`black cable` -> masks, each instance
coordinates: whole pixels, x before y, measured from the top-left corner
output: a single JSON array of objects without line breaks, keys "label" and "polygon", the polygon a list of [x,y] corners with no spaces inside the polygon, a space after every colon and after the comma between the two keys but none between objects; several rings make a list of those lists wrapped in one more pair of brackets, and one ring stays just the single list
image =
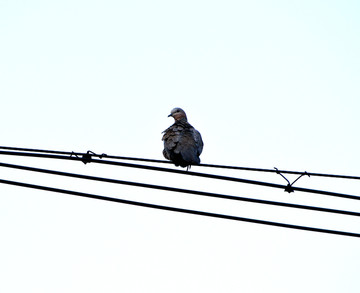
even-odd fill
[{"label": "black cable", "polygon": [[[213,164],[205,164],[201,164],[196,166],[203,167],[217,168],[250,171],[262,172],[273,173],[278,173],[287,174],[300,175],[304,174],[305,172],[294,171],[282,170],[259,168],[246,167],[234,166],[223,165]],[[0,149],[16,151],[21,151],[34,152],[54,154],[69,155],[74,155],[83,156],[87,153],[77,152],[57,151],[27,148],[23,148],[11,147],[0,146]],[[173,164],[172,162],[165,160],[161,160],[141,158],[130,157],[122,156],[106,155],[106,158],[111,159],[127,160],[136,161],[140,161],[152,163],[158,163]],[[322,173],[308,172],[305,174],[310,176],[325,177],[344,179],[349,179],[360,180],[360,176],[329,174]]]},{"label": "black cable", "polygon": [[192,190],[163,186],[121,180],[106,178],[92,176],[58,171],[18,165],[4,163],[0,163],[0,167],[4,167],[22,170],[42,173],[63,176],[82,179],[89,180],[111,183],[140,187],[160,190],[190,194],[232,200],[242,201],[284,207],[302,209],[314,211],[325,212],[346,215],[355,216],[359,217],[360,213],[358,212],[339,210],[334,209],[310,206],[280,202],[250,198],[228,195],[207,192]]},{"label": "black cable", "polygon": [[[0,146],[0,149],[2,149],[16,151],[22,151],[35,152],[46,153],[57,154],[70,155],[71,153],[70,151],[70,153],[66,151],[60,151],[48,150],[38,149],[26,148],[10,147]],[[79,154],[81,153],[76,153]]]},{"label": "black cable", "polygon": [[[282,190],[286,190],[287,186],[279,184],[271,183],[239,178],[237,178],[211,174],[194,172],[190,171],[185,171],[177,169],[172,169],[152,166],[135,164],[120,162],[111,161],[100,159],[92,159],[88,162],[111,165],[127,167],[143,169],[148,170],[159,171],[178,174],[208,178],[250,184],[263,186],[284,189]],[[0,154],[7,155],[34,157],[42,158],[61,159],[66,160],[81,161],[81,158],[46,154],[41,154],[21,152],[4,151],[0,151]],[[351,195],[326,191],[310,189],[292,186],[291,188],[295,191],[326,195],[331,196],[343,198],[356,200],[360,200],[360,196]]]},{"label": "black cable", "polygon": [[[20,151],[33,152],[49,154],[67,155],[72,156],[70,155],[82,156],[87,155],[87,153],[79,152],[58,151],[50,150],[37,149],[27,148],[10,147],[0,146],[0,149],[16,151]],[[109,155],[105,155],[103,156],[112,159],[128,160],[137,161],[141,161],[155,163],[157,163],[174,164],[170,161],[163,160],[149,159],[131,157],[119,156]]]},{"label": "black cable", "polygon": [[88,198],[96,199],[143,207],[151,208],[170,211],[203,216],[219,218],[231,220],[247,222],[266,225],[301,230],[316,232],[346,236],[355,237],[360,238],[360,234],[351,232],[340,231],[317,228],[283,223],[261,220],[228,215],[192,210],[179,208],[146,203],[115,198],[74,191],[61,189],[50,187],[31,184],[0,179],[0,183],[29,188],[72,195]]}]

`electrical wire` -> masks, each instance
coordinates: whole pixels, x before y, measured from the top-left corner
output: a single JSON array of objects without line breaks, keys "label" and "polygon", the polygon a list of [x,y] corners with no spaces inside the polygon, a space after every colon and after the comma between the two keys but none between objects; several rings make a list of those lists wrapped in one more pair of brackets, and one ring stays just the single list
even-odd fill
[{"label": "electrical wire", "polygon": [[[196,166],[203,167],[217,168],[238,170],[247,171],[251,171],[273,173],[279,173],[286,174],[301,175],[305,174],[305,172],[284,170],[271,169],[259,168],[246,167],[236,166],[220,165],[216,164],[202,164]],[[72,155],[83,156],[87,153],[77,152],[60,151],[37,149],[12,147],[0,146],[0,149],[16,151],[20,151],[33,152],[53,154],[66,155]],[[164,160],[151,159],[131,157],[122,156],[106,155],[106,158],[111,159],[127,160],[136,161],[141,161],[151,163],[155,163],[174,164],[170,161]],[[307,175],[311,176],[336,178],[343,179],[349,179],[360,180],[360,176],[330,174],[311,172],[306,172]]]},{"label": "electrical wire", "polygon": [[[126,167],[165,172],[185,175],[190,176],[194,176],[206,178],[236,182],[256,185],[269,187],[282,189],[287,191],[287,186],[279,184],[252,180],[219,175],[180,170],[178,169],[172,169],[152,166],[135,164],[99,159],[92,159],[88,162],[103,164]],[[0,155],[9,155],[18,156],[33,157],[42,158],[59,159],[66,160],[81,161],[82,159],[78,157],[71,157],[58,155],[48,154],[42,154],[23,152],[4,151],[0,151]],[[346,194],[327,191],[296,187],[291,186],[292,190],[297,191],[309,193],[318,194],[337,197],[356,200],[360,200],[360,196]]]},{"label": "electrical wire", "polygon": [[176,212],[197,215],[239,221],[286,228],[293,229],[308,231],[331,234],[354,237],[360,238],[360,234],[351,232],[332,230],[312,227],[289,224],[256,219],[220,214],[179,208],[134,201],[97,195],[93,194],[86,193],[62,189],[19,182],[0,179],[0,183],[11,185],[47,191],[66,194],[83,197],[114,202],[131,205]]},{"label": "electrical wire", "polygon": [[200,191],[178,188],[134,182],[122,180],[98,177],[80,174],[71,173],[53,170],[49,170],[45,169],[26,166],[23,166],[5,163],[0,163],[0,167],[3,167],[28,171],[49,174],[69,177],[82,179],[96,181],[132,186],[174,192],[198,195],[203,196],[232,200],[248,202],[269,205],[291,208],[294,208],[307,210],[345,215],[355,216],[359,217],[360,213],[358,212],[339,210],[334,209],[311,206],[287,203],[265,200],[250,198],[229,195]]}]

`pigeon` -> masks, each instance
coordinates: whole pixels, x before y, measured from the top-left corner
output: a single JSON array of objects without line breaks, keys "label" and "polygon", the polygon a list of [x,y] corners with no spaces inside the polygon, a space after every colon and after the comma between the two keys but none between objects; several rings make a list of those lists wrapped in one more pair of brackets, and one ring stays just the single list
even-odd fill
[{"label": "pigeon", "polygon": [[186,113],[180,108],[174,108],[171,113],[168,117],[173,117],[175,121],[173,125],[172,125],[163,132],[164,134],[162,138],[164,142],[164,147],[163,154],[165,158],[173,162],[176,166],[187,167],[187,171],[192,165],[196,165],[200,164],[200,159],[199,157],[202,152],[203,148],[203,143],[201,135],[193,126],[188,123]]}]

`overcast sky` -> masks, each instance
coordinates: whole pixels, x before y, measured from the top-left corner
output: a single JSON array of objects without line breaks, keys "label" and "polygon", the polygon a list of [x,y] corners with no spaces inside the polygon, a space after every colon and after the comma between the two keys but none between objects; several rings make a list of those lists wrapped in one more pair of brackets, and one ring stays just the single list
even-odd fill
[{"label": "overcast sky", "polygon": [[[88,150],[113,155],[162,159],[162,133],[173,121],[168,115],[173,107],[182,107],[186,112],[190,123],[201,132],[205,144],[201,159],[203,163],[353,175],[359,176],[360,36],[360,3],[355,1],[82,1],[0,0],[0,48],[1,146],[7,146],[84,152]],[[301,231],[163,211],[5,185],[0,185],[0,292],[11,292],[248,292],[252,293],[275,292],[359,292],[360,239],[356,238]],[[337,215],[210,198],[37,174],[0,167],[0,179],[5,179],[151,203],[285,223],[360,233],[360,222],[357,217]],[[128,168],[76,162],[0,155],[0,161],[9,163],[104,177],[263,199],[356,211],[360,211],[360,201],[298,192],[290,194],[278,189]],[[302,177],[295,186],[359,195],[360,181]],[[277,174],[213,169],[193,165],[191,171],[210,173],[282,184],[287,182]],[[298,176],[286,175],[291,182]]]}]

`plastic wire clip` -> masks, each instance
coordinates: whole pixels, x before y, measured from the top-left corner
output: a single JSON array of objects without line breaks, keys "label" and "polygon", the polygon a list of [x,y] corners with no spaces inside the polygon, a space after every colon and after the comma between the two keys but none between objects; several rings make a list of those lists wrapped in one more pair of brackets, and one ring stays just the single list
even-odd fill
[{"label": "plastic wire clip", "polygon": [[89,150],[90,151],[86,151],[88,152],[84,154],[80,157],[74,152],[71,153],[70,157],[74,156],[73,155],[79,159],[85,164],[90,163],[92,159],[92,156],[95,156],[101,158],[107,156],[107,155],[103,153],[104,154],[99,155]]},{"label": "plastic wire clip", "polygon": [[275,169],[277,174],[281,175],[288,183],[288,185],[286,186],[284,191],[290,193],[294,192],[294,189],[292,185],[297,181],[303,176],[306,175],[310,177],[310,176],[306,171],[302,174],[295,180],[291,183],[289,181],[275,166],[274,169]]}]

